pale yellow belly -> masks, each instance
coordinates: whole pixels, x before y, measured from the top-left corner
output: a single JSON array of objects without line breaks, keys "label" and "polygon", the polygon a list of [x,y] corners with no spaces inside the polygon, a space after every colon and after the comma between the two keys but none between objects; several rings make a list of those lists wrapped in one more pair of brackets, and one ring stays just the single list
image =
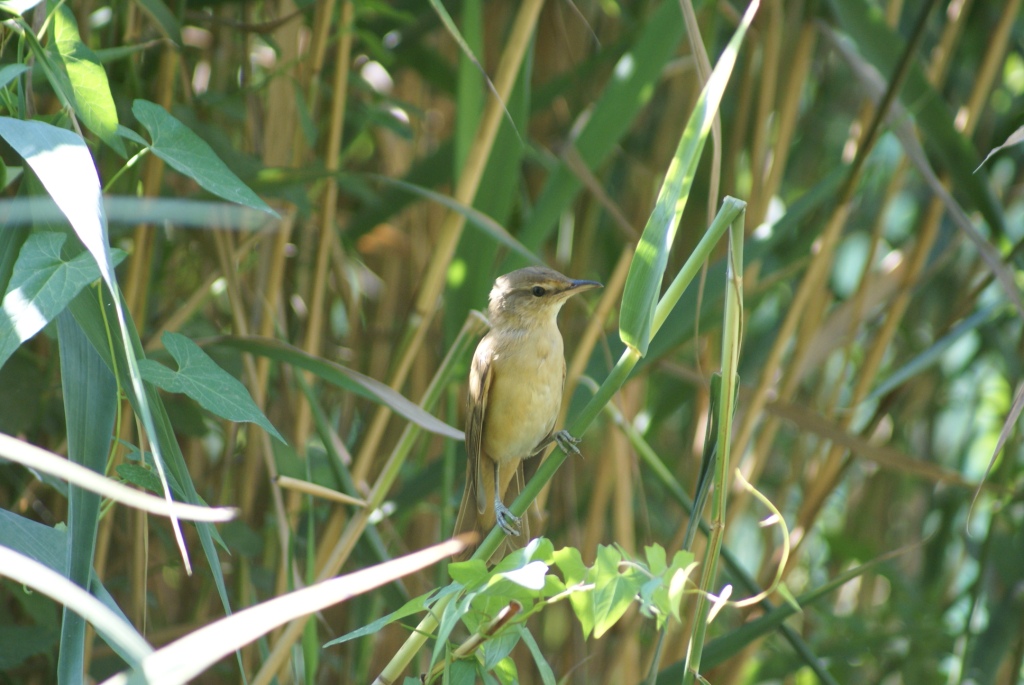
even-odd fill
[{"label": "pale yellow belly", "polygon": [[531,456],[543,439],[549,435],[555,423],[561,404],[565,364],[561,344],[539,349],[535,346],[527,346],[522,350],[512,350],[494,359],[494,376],[488,396],[488,405],[484,421],[483,444],[485,453],[499,463],[522,459]]}]

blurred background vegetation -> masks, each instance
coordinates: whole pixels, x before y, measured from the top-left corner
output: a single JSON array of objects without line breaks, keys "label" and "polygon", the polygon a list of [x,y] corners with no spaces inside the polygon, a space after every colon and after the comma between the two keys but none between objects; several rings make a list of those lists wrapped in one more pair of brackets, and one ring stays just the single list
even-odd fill
[{"label": "blurred background vegetation", "polygon": [[[807,593],[852,568],[898,550],[786,622],[838,683],[1018,683],[1024,675],[1024,447],[1013,417],[1021,402],[1021,270],[1024,264],[1024,155],[1012,145],[976,167],[1024,124],[1024,31],[1019,0],[764,0],[743,47],[681,223],[669,270],[684,262],[727,193],[748,202],[743,344],[732,462],[779,508],[794,538],[784,583],[795,596]],[[418,402],[473,308],[482,310],[493,278],[525,263],[484,220],[464,220],[470,205],[564,274],[605,282],[600,296],[573,299],[560,318],[571,368],[601,382],[622,350],[615,317],[629,259],[704,79],[704,54],[714,63],[746,7],[742,2],[580,0],[463,2],[82,0],[70,3],[83,40],[104,64],[121,125],[142,132],[131,111],[136,97],[159,103],[210,144],[231,169],[281,214],[258,231],[182,228],[171,214],[162,225],[110,224],[111,244],[129,253],[118,272],[128,309],[149,356],[167,362],[161,335],[172,330],[197,340],[225,334],[270,336],[379,380]],[[353,508],[280,487],[279,474],[366,497],[406,424],[381,406],[288,365],[218,346],[212,356],[244,384],[289,445],[267,440],[258,427],[221,421],[179,394],[163,398],[194,484],[206,503],[239,507],[241,519],[220,527],[226,598],[237,609],[274,597],[321,573],[355,570],[448,537],[462,488],[464,450],[455,440],[420,438],[365,532],[339,555],[333,553]],[[722,245],[613,403],[622,420],[643,436],[683,490],[693,493],[708,417],[708,378],[719,367],[725,249]],[[688,518],[669,488],[644,465],[623,428],[606,415],[583,437],[583,458],[568,459],[542,498],[547,537],[593,561],[598,544],[616,543],[633,555],[652,542],[677,550]],[[192,528],[186,530],[196,572],[186,576],[167,521],[113,506],[100,521],[94,569],[127,616],[157,646],[223,615],[222,601]],[[241,652],[248,682],[276,674],[267,654],[278,653],[282,682],[370,682],[407,636],[412,623],[320,651],[319,644],[370,623],[447,579],[432,568],[325,612],[305,625],[303,639],[275,634]],[[564,602],[531,619],[533,633],[558,679],[578,683],[641,683],[659,641],[652,621],[633,609],[601,640],[585,640]],[[59,453],[67,448],[55,332],[49,329],[24,345],[0,370],[0,430]],[[31,648],[4,654],[0,683],[54,683],[61,614],[59,605],[3,580],[0,634],[32,634]],[[712,683],[816,683],[804,656],[774,632],[728,654],[703,675]],[[125,157],[87,133],[106,193],[201,199],[200,187],[150,154],[123,171]],[[759,526],[765,508],[738,487],[731,499],[725,547],[765,586],[779,565],[779,528]],[[1,465],[0,507],[52,527],[67,519],[67,499],[21,467]],[[37,69],[18,85],[31,115],[59,119],[61,104]],[[461,428],[466,357],[446,379],[434,415]],[[725,608],[709,629],[709,639],[732,636],[761,610]],[[104,642],[89,638],[88,671],[99,680],[122,666]],[[138,455],[135,422],[123,420],[109,474]],[[658,658],[667,669],[685,657],[684,629],[670,629]],[[8,25],[2,32],[2,64],[30,63]],[[237,660],[226,658],[199,682],[242,682]],[[526,651],[515,651],[521,682],[541,682]],[[37,31],[49,15],[45,2],[24,13]],[[9,85],[3,114],[17,117]],[[568,412],[589,396],[582,383]],[[889,108],[875,130],[877,103]],[[998,442],[1005,443],[981,486]]]}]

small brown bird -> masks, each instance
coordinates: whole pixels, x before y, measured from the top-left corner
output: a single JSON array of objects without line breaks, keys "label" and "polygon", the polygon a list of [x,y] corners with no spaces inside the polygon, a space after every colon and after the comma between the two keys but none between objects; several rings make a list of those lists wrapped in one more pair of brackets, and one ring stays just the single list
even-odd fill
[{"label": "small brown bird", "polygon": [[[540,454],[554,440],[564,452],[576,451],[577,440],[564,430],[555,432],[554,425],[561,406],[566,367],[563,352],[563,340],[557,325],[557,316],[564,303],[575,294],[603,286],[595,281],[571,279],[549,268],[533,266],[517,270],[498,278],[490,293],[488,311],[491,329],[478,344],[472,362],[469,380],[466,444],[468,455],[467,479],[455,529],[456,535],[474,529],[483,536],[496,524],[520,546],[530,538],[527,522],[512,514],[502,500],[514,479],[516,496],[523,486],[523,460]],[[474,550],[470,547],[459,558],[468,558]]]}]

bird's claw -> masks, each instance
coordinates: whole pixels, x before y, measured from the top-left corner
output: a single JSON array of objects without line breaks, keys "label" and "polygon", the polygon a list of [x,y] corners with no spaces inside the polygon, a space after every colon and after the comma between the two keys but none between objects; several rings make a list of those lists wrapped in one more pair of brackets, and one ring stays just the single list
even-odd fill
[{"label": "bird's claw", "polygon": [[567,430],[562,430],[555,433],[554,438],[556,443],[561,450],[567,455],[572,452],[578,455],[582,455],[577,446],[581,441],[581,439],[573,437]]},{"label": "bird's claw", "polygon": [[504,532],[508,536],[520,536],[520,529],[521,519],[513,514],[510,510],[499,501],[495,501],[495,515],[497,524]]}]

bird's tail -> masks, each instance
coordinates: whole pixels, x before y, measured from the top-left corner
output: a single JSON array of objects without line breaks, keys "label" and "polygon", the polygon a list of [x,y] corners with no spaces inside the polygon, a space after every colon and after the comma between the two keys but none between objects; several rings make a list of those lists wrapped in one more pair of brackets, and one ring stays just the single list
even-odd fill
[{"label": "bird's tail", "polygon": [[[453,536],[470,532],[477,532],[481,541],[494,527],[496,522],[493,505],[493,490],[489,491],[484,501],[488,503],[482,513],[477,511],[476,483],[471,480],[467,480],[457,517]],[[494,564],[511,551],[523,547],[531,539],[529,521],[531,510],[537,510],[533,505],[521,519],[520,534],[516,536],[506,536],[488,562]],[[523,468],[521,462],[515,474],[511,480],[503,499],[509,504],[519,495],[524,485]],[[466,561],[472,556],[479,543],[467,547],[460,554],[453,556],[453,561]],[[492,480],[485,477],[488,486]]]},{"label": "bird's tail", "polygon": [[461,552],[453,557],[453,561],[466,561],[472,556],[486,532],[481,530],[478,524],[478,517],[476,507],[475,485],[468,478],[459,508],[454,530],[453,537],[464,533],[477,532],[477,542],[468,546]]}]

